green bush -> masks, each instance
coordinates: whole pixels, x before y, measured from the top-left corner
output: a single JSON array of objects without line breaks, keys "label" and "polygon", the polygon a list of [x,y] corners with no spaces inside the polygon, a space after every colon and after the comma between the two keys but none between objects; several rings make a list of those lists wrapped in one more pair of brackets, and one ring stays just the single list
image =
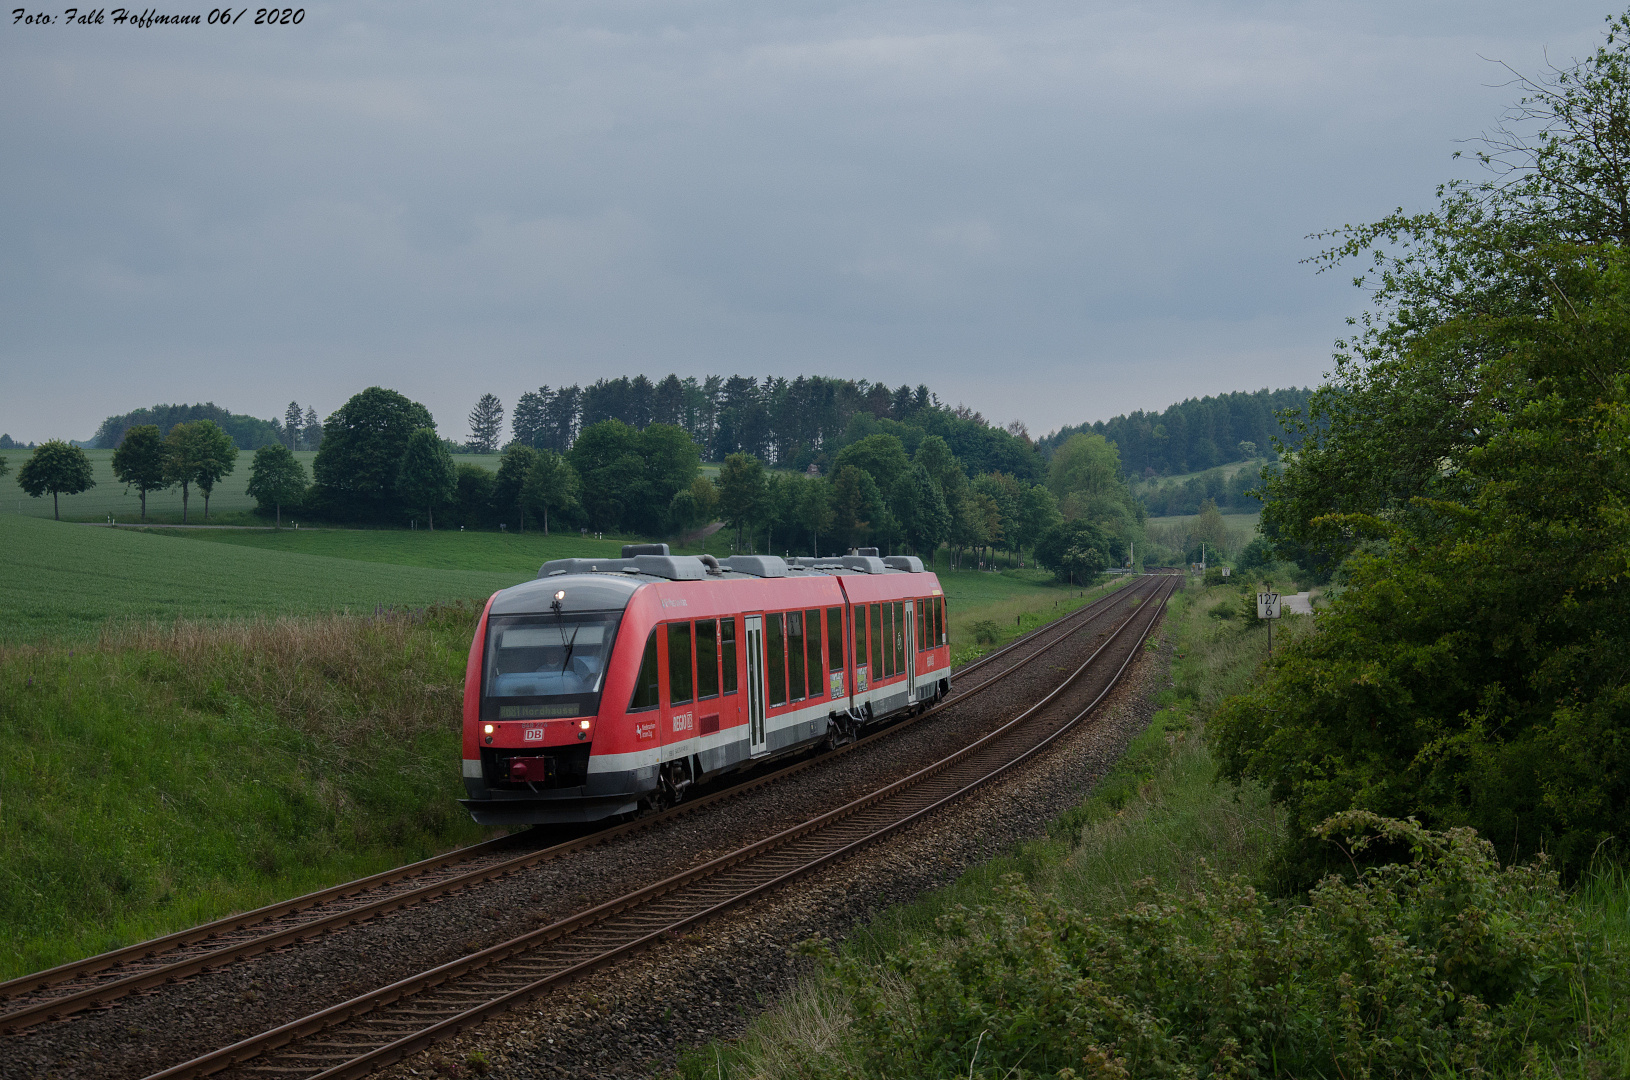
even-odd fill
[{"label": "green bush", "polygon": [[1499,868],[1492,846],[1467,828],[1439,832],[1357,811],[1329,820],[1324,835],[1355,833],[1347,845],[1358,851],[1377,838],[1411,851],[1411,860],[1368,870],[1352,882],[1329,876],[1296,904],[1272,902],[1240,878],[1210,875],[1200,888],[1178,896],[1147,885],[1135,904],[1112,914],[1091,918],[1037,897],[1015,879],[1001,891],[997,903],[940,918],[941,935],[889,955],[886,980],[852,959],[840,965],[867,1074],[880,1077],[1416,1076],[1449,1071],[1471,1074],[1533,1066],[1555,1052],[1573,1053],[1623,1034],[1622,974],[1586,949],[1555,874],[1539,864]]}]

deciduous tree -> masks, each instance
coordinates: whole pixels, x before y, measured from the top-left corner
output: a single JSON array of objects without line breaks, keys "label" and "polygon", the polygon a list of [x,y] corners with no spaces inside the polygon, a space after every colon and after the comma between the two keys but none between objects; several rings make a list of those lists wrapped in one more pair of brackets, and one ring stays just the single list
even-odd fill
[{"label": "deciduous tree", "polygon": [[719,509],[727,524],[734,530],[736,550],[743,550],[743,531],[754,528],[762,512],[767,493],[767,484],[762,462],[750,454],[739,453],[729,455],[721,468],[717,484],[719,492]]},{"label": "deciduous tree", "polygon": [[424,427],[410,434],[398,472],[397,490],[409,507],[426,509],[429,530],[434,531],[434,507],[451,502],[456,489],[456,474],[451,454],[432,427]]},{"label": "deciduous tree", "polygon": [[427,408],[392,390],[372,386],[349,399],[324,425],[321,443],[313,467],[315,481],[313,497],[328,513],[360,519],[394,520],[401,509],[396,481],[410,436],[419,429],[436,427]]},{"label": "deciduous tree", "polygon": [[281,506],[296,505],[304,496],[308,485],[305,469],[289,448],[280,444],[271,444],[257,449],[251,461],[247,492],[263,508],[269,505],[274,509],[276,529],[281,527]]},{"label": "deciduous tree", "polygon": [[499,468],[492,486],[492,499],[494,508],[500,520],[508,520],[513,513],[517,522],[518,531],[524,532],[525,516],[523,490],[527,476],[537,459],[538,450],[517,442],[506,447],[500,459]]},{"label": "deciduous tree", "polygon": [[59,494],[79,494],[95,486],[92,464],[82,449],[61,440],[50,440],[41,444],[19,470],[17,480],[18,486],[29,495],[37,498],[49,491],[53,497],[54,518],[60,521]]},{"label": "deciduous tree", "polygon": [[212,421],[204,420],[187,425],[195,462],[194,480],[204,496],[204,521],[209,521],[209,504],[214,485],[222,478],[233,471],[238,454],[238,448],[229,434]]},{"label": "deciduous tree", "polygon": [[524,508],[538,510],[542,513],[544,535],[549,535],[549,510],[566,511],[578,505],[579,480],[570,463],[562,456],[551,450],[539,450],[522,486],[521,499]]},{"label": "deciduous tree", "polygon": [[921,462],[912,465],[906,474],[899,482],[899,488],[894,501],[906,541],[915,553],[924,557],[931,565],[938,547],[949,536],[950,516],[939,488]]},{"label": "deciduous tree", "polygon": [[145,523],[147,495],[149,491],[160,490],[169,485],[165,478],[165,446],[163,438],[156,425],[138,425],[128,429],[112,459],[112,468],[116,479],[138,492],[141,508],[141,521]]},{"label": "deciduous tree", "polygon": [[197,482],[205,448],[196,436],[193,423],[182,423],[172,427],[165,438],[164,480],[168,484],[180,486],[183,497],[183,524],[188,523],[190,508],[190,492],[193,485]]}]

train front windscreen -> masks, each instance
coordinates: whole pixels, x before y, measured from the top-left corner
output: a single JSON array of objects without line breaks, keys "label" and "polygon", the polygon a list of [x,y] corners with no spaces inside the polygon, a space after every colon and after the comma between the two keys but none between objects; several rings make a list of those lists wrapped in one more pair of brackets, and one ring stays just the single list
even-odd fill
[{"label": "train front windscreen", "polygon": [[493,616],[489,622],[481,713],[483,720],[551,719],[594,715],[597,711],[620,614],[567,613],[560,615]]}]

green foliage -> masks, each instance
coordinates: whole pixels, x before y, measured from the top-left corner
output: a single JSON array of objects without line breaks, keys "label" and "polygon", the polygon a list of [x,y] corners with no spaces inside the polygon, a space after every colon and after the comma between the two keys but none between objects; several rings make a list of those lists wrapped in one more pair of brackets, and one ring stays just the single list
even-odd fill
[{"label": "green foliage", "polygon": [[397,476],[410,438],[419,428],[436,428],[428,409],[394,391],[375,386],[354,395],[328,419],[323,428],[323,438],[314,463],[313,503],[331,516],[360,521],[398,521],[402,506],[397,489]]},{"label": "green foliage", "polygon": [[762,462],[749,454],[731,454],[725,461],[720,471],[717,483],[719,494],[719,510],[725,520],[735,531],[737,550],[745,550],[742,539],[743,531],[752,527],[758,519],[767,495],[767,485]]},{"label": "green foliage", "polygon": [[549,449],[537,450],[535,459],[522,485],[520,499],[524,510],[541,510],[544,535],[549,535],[549,511],[569,511],[577,506],[580,487],[576,473],[567,459]]},{"label": "green foliage", "polygon": [[451,454],[432,428],[421,428],[410,435],[398,470],[396,487],[406,505],[415,509],[423,507],[426,511],[429,530],[434,531],[434,508],[451,502],[456,490],[456,474]]},{"label": "green foliage", "polygon": [[834,528],[844,547],[874,546],[879,537],[887,537],[895,529],[895,522],[872,475],[855,465],[846,465],[839,470],[832,482],[832,504],[834,515]]},{"label": "green foliage", "polygon": [[898,483],[895,498],[896,511],[905,540],[916,553],[925,554],[934,552],[948,536],[950,528],[950,516],[939,488],[926,468],[920,463],[912,464]]},{"label": "green foliage", "polygon": [[493,472],[473,463],[464,462],[457,465],[454,496],[456,525],[469,528],[480,528],[495,522],[501,516],[500,509],[495,502],[495,477]]},{"label": "green foliage", "polygon": [[1108,567],[1117,563],[1124,557],[1125,548],[1118,538],[1107,534],[1103,528],[1087,520],[1067,520],[1049,528],[1036,542],[1036,556],[1038,564],[1051,570],[1062,580],[1068,579],[1080,584],[1089,584]]},{"label": "green foliage", "polygon": [[[1087,425],[1067,426],[1036,442],[1043,454],[1049,454],[1076,434],[1098,433],[1117,447],[1127,475],[1138,479],[1207,470],[1222,464],[1250,458],[1286,435],[1275,419],[1280,412],[1302,408],[1310,394],[1310,390],[1289,388],[1191,398],[1157,413],[1140,411]],[[1216,497],[1219,492],[1202,492],[1192,508],[1163,510],[1162,513],[1193,513],[1206,494]]]},{"label": "green foliage", "polygon": [[112,457],[112,467],[115,477],[122,483],[137,490],[141,505],[141,521],[146,522],[147,493],[169,486],[165,476],[165,445],[157,425],[130,426]]},{"label": "green foliage", "polygon": [[38,498],[49,491],[53,496],[54,517],[61,518],[57,502],[59,494],[76,494],[87,490],[95,484],[90,462],[83,450],[60,440],[49,440],[38,447],[18,472],[17,485],[31,497]]},{"label": "green foliage", "polygon": [[1435,211],[1338,231],[1326,264],[1366,256],[1373,259],[1377,307],[1341,347],[1335,381],[1311,402],[1303,451],[1270,486],[1262,524],[1283,551],[1308,550],[1340,566],[1346,586],[1320,621],[1321,632],[1284,650],[1265,684],[1224,711],[1215,728],[1230,776],[1258,777],[1287,806],[1295,828],[1283,868],[1289,882],[1304,882],[1332,861],[1308,833],[1314,822],[1351,807],[1416,818],[1433,827],[1471,825],[1515,855],[1547,850],[1569,879],[1584,872],[1597,849],[1630,834],[1630,700],[1613,657],[1625,654],[1630,464],[1630,263],[1622,208],[1630,159],[1630,15],[1611,21],[1607,42],[1595,55],[1538,83],[1525,80],[1518,114],[1543,122],[1530,140],[1498,134],[1487,160],[1516,168],[1505,183],[1445,187]]},{"label": "green foliage", "polygon": [[131,428],[147,424],[165,433],[177,425],[209,420],[227,432],[239,449],[250,451],[273,442],[284,441],[287,437],[286,431],[280,431],[276,421],[259,419],[248,415],[234,414],[212,403],[189,405],[158,405],[106,418],[91,441],[96,448],[111,449],[121,446]]},{"label": "green foliage", "polygon": [[[304,467],[287,447],[280,443],[272,443],[257,449],[251,462],[247,491],[263,508],[272,507],[276,516],[277,527],[281,527],[281,510],[286,505],[295,506],[304,498],[308,484]],[[132,435],[126,434],[127,445]]]},{"label": "green foliage", "polygon": [[689,486],[676,494],[670,502],[670,516],[676,528],[682,530],[692,528],[712,521],[719,505],[719,494],[717,486],[706,476],[698,475]]},{"label": "green foliage", "polygon": [[1068,519],[1083,519],[1097,522],[1122,537],[1130,537],[1143,520],[1143,508],[1131,496],[1123,476],[1117,448],[1099,435],[1076,434],[1055,451],[1049,465],[1047,485],[1059,502],[1061,512]]},{"label": "green foliage", "polygon": [[875,982],[866,966],[850,961],[838,972],[851,996],[866,1073],[878,1077],[1131,1076],[1415,1075],[1446,1069],[1468,1071],[1572,1048],[1579,1028],[1570,992],[1589,988],[1605,1008],[1593,1021],[1599,1035],[1624,1025],[1624,1013],[1611,1007],[1618,976],[1587,957],[1554,874],[1534,866],[1499,867],[1491,846],[1463,829],[1439,834],[1367,814],[1329,822],[1330,830],[1378,829],[1412,849],[1412,860],[1367,872],[1354,882],[1328,878],[1296,906],[1274,906],[1241,879],[1211,876],[1198,891],[1181,895],[1149,887],[1125,910],[1095,917],[1073,912],[1014,882],[994,904],[941,918],[937,939],[894,952],[886,966],[909,992],[905,1010]]},{"label": "green foliage", "polygon": [[524,532],[525,522],[523,491],[526,480],[538,458],[538,452],[531,447],[520,443],[512,443],[504,448],[496,476],[493,480],[491,494],[492,506],[500,521],[516,523],[517,531]]},{"label": "green foliage", "polygon": [[469,447],[472,452],[484,454],[493,453],[498,449],[502,426],[503,408],[498,398],[490,393],[485,393],[478,400],[468,417],[471,433]]},{"label": "green foliage", "polygon": [[839,473],[848,466],[858,468],[874,481],[879,492],[893,492],[909,469],[910,462],[900,439],[890,434],[875,434],[844,447],[835,460],[834,467]]},{"label": "green foliage", "polygon": [[188,473],[205,497],[204,520],[208,522],[210,499],[217,481],[233,471],[239,451],[236,445],[226,432],[211,420],[200,420],[173,430],[180,430],[183,434],[173,446],[172,452],[180,455],[180,461],[175,467],[177,477]]},{"label": "green foliage", "polygon": [[581,481],[581,500],[591,528],[662,534],[670,526],[668,512],[676,495],[690,486],[699,473],[699,450],[682,428],[655,423],[640,431],[617,420],[606,420],[585,427],[567,457]]}]

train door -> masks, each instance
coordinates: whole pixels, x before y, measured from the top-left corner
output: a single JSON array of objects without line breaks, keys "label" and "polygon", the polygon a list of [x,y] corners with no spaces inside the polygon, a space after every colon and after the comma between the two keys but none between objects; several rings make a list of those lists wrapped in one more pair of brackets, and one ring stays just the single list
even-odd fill
[{"label": "train door", "polygon": [[915,631],[916,603],[907,602],[902,605],[902,612],[904,616],[904,624],[902,637],[905,647],[905,659],[909,700],[916,700],[916,642]]},{"label": "train door", "polygon": [[748,616],[744,618],[745,627],[747,670],[747,701],[749,717],[749,732],[750,754],[755,756],[767,750],[764,659],[764,633],[762,616]]}]

